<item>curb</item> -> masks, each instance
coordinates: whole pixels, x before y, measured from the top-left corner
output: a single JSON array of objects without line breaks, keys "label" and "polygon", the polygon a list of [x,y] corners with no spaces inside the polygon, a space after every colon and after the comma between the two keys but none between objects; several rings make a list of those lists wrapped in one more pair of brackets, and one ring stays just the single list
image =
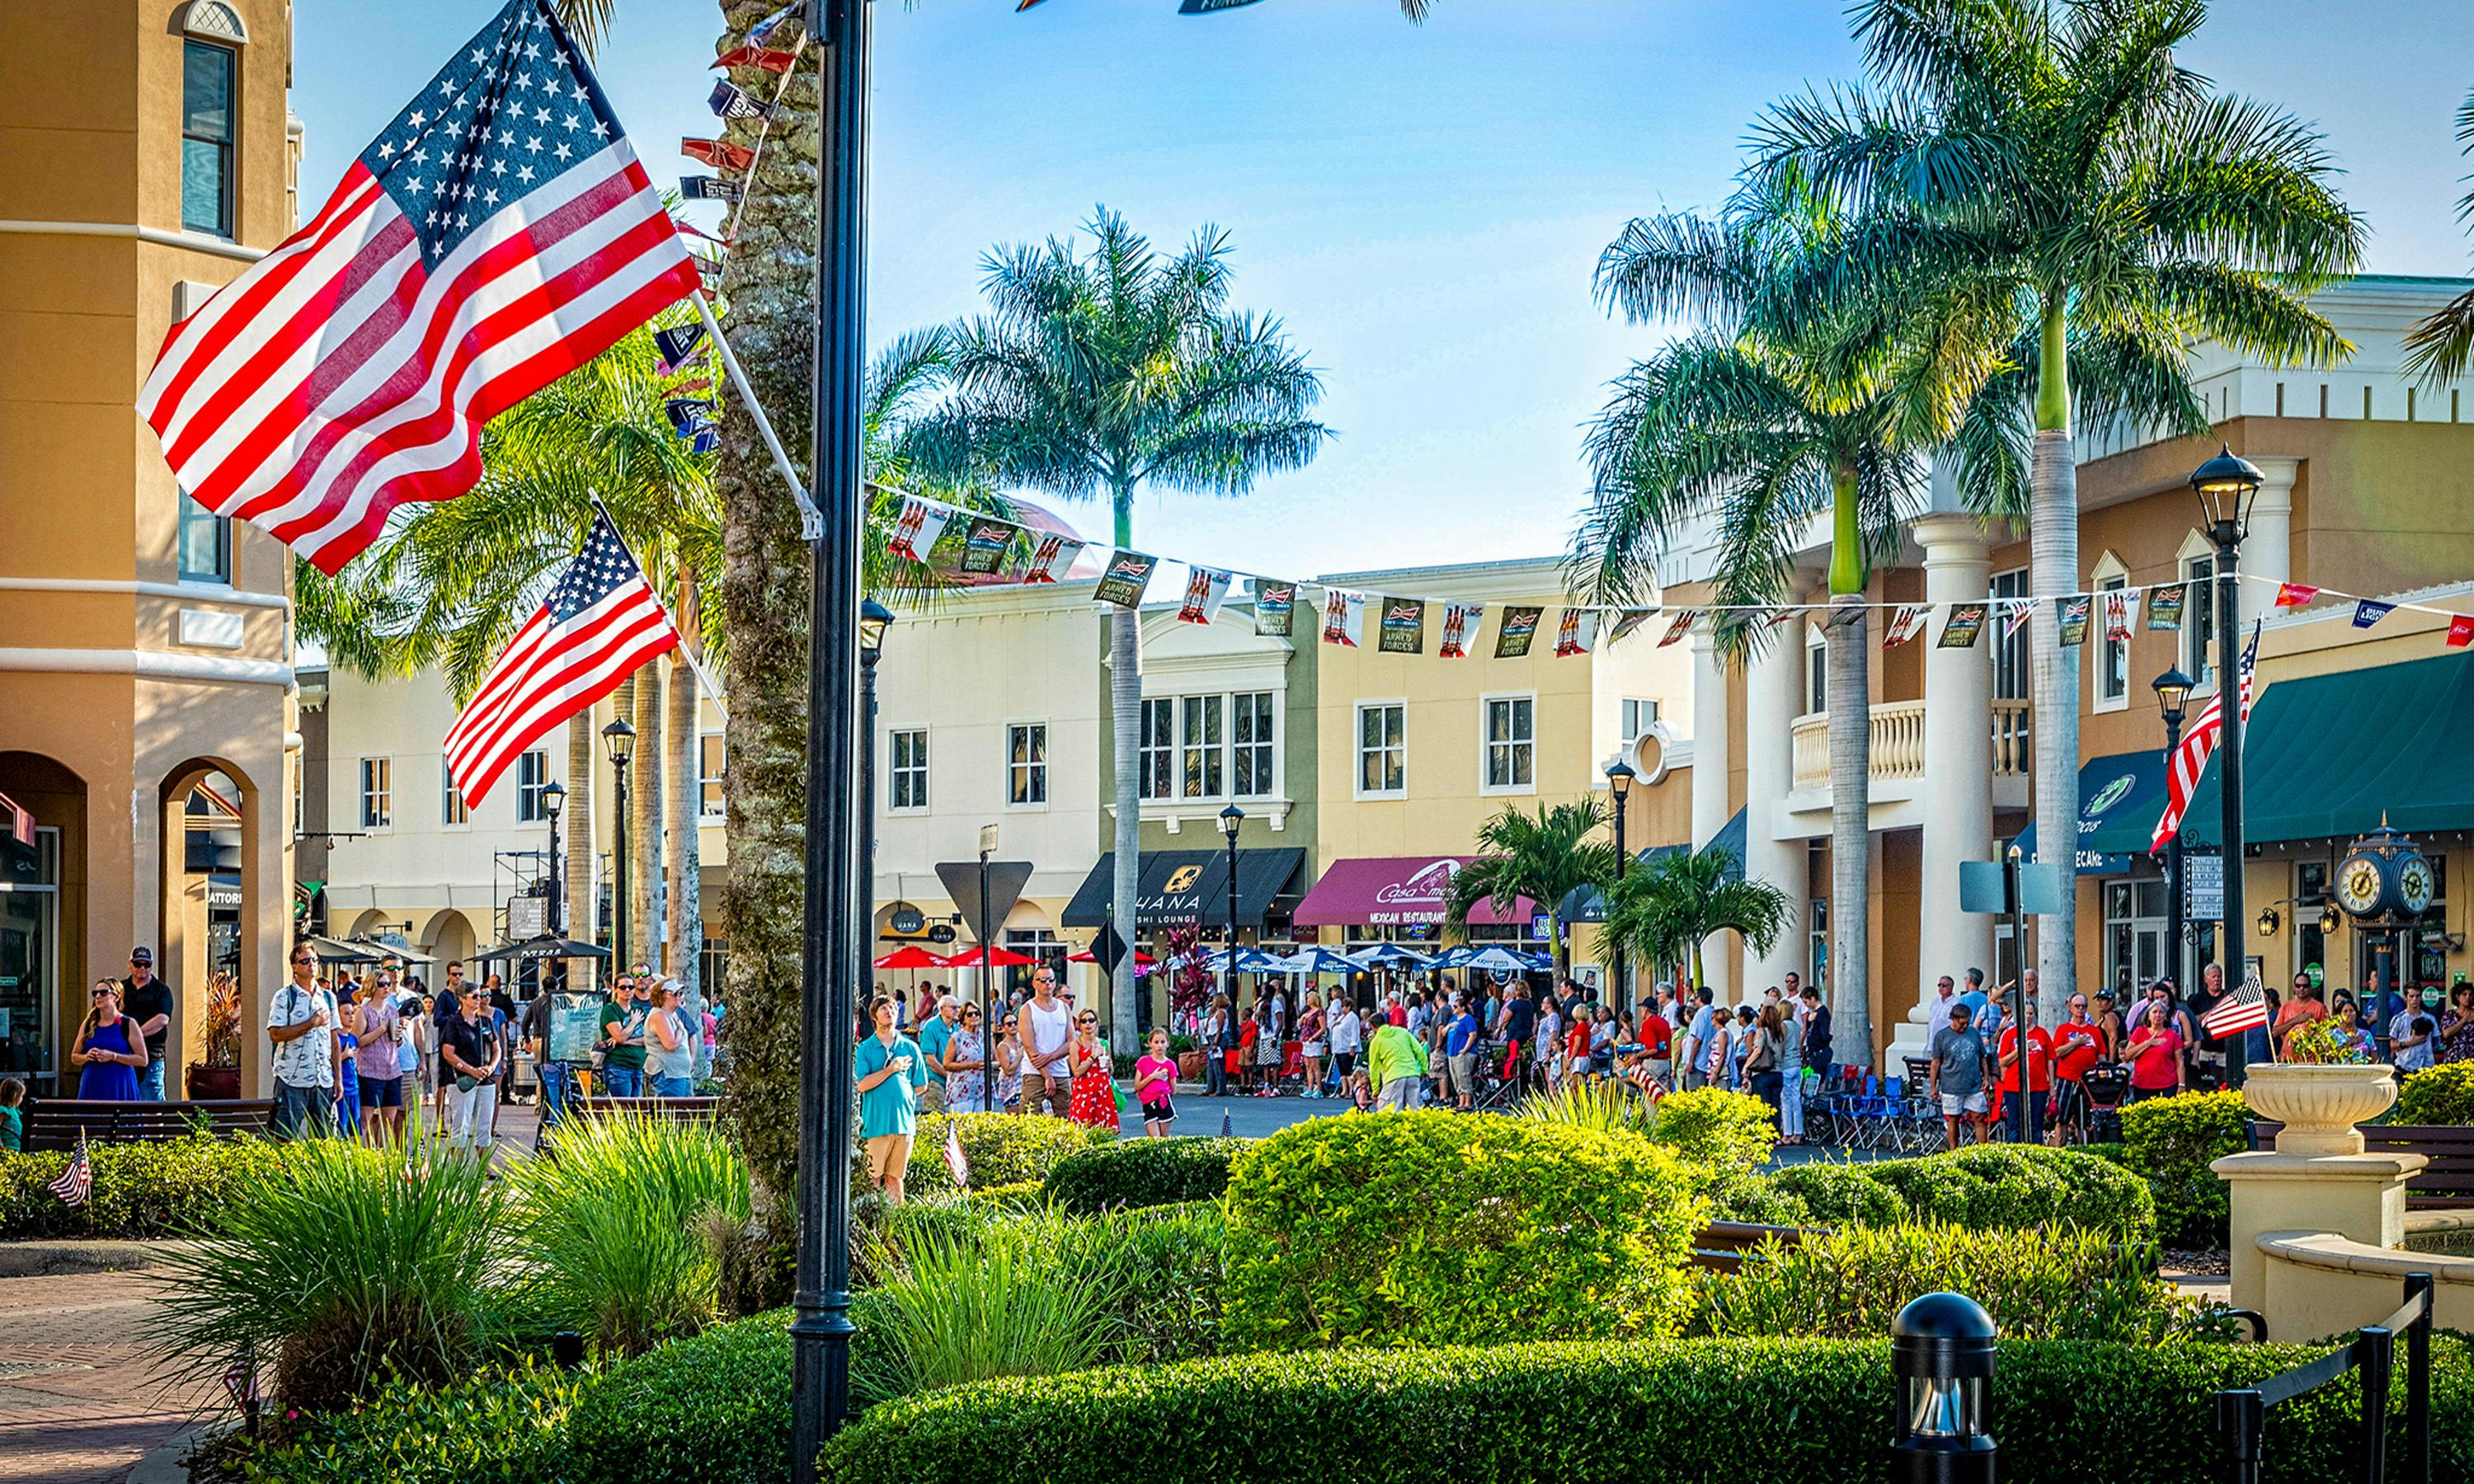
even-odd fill
[{"label": "curb", "polygon": [[136,1462],[124,1476],[124,1484],[190,1484],[191,1475],[183,1460],[193,1446],[216,1429],[203,1424],[184,1429]]},{"label": "curb", "polygon": [[156,1266],[169,1254],[186,1250],[194,1244],[174,1241],[145,1242],[129,1240],[48,1241],[22,1241],[0,1244],[0,1279],[28,1278],[127,1271]]}]

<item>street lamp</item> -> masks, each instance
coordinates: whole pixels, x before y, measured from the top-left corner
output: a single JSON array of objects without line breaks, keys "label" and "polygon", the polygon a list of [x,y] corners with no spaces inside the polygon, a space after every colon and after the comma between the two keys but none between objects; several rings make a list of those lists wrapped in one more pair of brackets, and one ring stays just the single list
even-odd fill
[{"label": "street lamp", "polygon": [[541,793],[541,807],[549,826],[547,908],[546,919],[547,930],[554,935],[562,932],[561,898],[562,881],[558,834],[559,823],[567,799],[567,791],[563,783],[554,781],[547,784]]},{"label": "street lamp", "polygon": [[613,914],[613,962],[618,974],[626,974],[630,949],[628,911],[629,899],[629,798],[628,770],[635,745],[636,731],[623,717],[617,718],[602,729],[605,751],[613,768],[615,780],[615,859]]},{"label": "street lamp", "polygon": [[1237,997],[1235,985],[1239,905],[1237,859],[1240,827],[1246,816],[1242,808],[1232,803],[1220,812],[1220,822],[1225,840],[1227,858],[1228,926],[1225,973],[1225,992],[1231,1005],[1235,1005]]},{"label": "street lamp", "polygon": [[[858,838],[860,862],[861,922],[872,925],[874,867],[874,777],[876,700],[876,671],[885,634],[896,615],[871,598],[861,604],[859,625],[861,695],[862,740],[860,753]],[[982,1019],[982,1037],[992,1041],[991,1022]]]},{"label": "street lamp", "polygon": [[[1618,883],[1625,875],[1627,864],[1625,815],[1628,795],[1637,778],[1636,771],[1619,756],[1605,768],[1613,806],[1613,828],[1615,850],[1615,879]],[[1612,949],[1611,969],[1615,1005],[1628,1007],[1631,1003],[1626,983],[1626,958],[1620,942],[1615,942]]]},{"label": "street lamp", "polygon": [[[2245,692],[2241,672],[2239,622],[2239,548],[2264,478],[2259,469],[2222,444],[2219,455],[2204,463],[2190,478],[2216,549],[2217,624],[2220,735],[2219,745],[2222,868],[2222,914],[2219,949],[2228,990],[2238,989],[2246,982],[2244,949],[2243,748]],[[2237,1088],[2244,1081],[2244,1041],[2236,1037],[2227,1045],[2227,1067]]]},{"label": "street lamp", "polygon": [[[2177,993],[2185,986],[2183,936],[2185,929],[2185,868],[2181,834],[2178,829],[2168,841],[2166,865],[2168,880],[2168,950]],[[2194,687],[2192,679],[2175,666],[2151,681],[2165,727],[2164,762],[2169,773],[2179,745],[2189,694]]]}]

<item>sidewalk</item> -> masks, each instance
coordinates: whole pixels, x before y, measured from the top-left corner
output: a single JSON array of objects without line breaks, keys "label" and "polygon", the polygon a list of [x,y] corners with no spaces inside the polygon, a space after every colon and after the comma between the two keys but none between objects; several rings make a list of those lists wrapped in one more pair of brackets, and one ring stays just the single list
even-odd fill
[{"label": "sidewalk", "polygon": [[213,1381],[191,1387],[167,1386],[154,1372],[138,1340],[138,1327],[153,1305],[146,1280],[134,1272],[63,1274],[0,1280],[0,1484],[118,1484],[145,1455],[168,1443],[202,1411],[221,1403]]}]

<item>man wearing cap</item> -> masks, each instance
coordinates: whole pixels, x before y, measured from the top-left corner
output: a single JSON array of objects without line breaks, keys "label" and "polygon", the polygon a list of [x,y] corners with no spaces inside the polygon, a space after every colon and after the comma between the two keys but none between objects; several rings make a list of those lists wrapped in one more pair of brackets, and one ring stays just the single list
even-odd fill
[{"label": "man wearing cap", "polygon": [[937,1113],[945,1111],[945,1079],[947,1075],[944,1057],[960,1016],[959,1001],[949,993],[934,1000],[934,1013],[924,1017],[914,1038],[921,1050],[926,1077],[917,1089],[917,1111],[921,1113]]},{"label": "man wearing cap", "polygon": [[121,982],[121,999],[125,1014],[137,1021],[146,1045],[147,1066],[139,1077],[141,1100],[163,1101],[166,1095],[165,1048],[175,1002],[168,986],[154,975],[154,957],[150,948],[140,945],[130,951],[130,976]]}]

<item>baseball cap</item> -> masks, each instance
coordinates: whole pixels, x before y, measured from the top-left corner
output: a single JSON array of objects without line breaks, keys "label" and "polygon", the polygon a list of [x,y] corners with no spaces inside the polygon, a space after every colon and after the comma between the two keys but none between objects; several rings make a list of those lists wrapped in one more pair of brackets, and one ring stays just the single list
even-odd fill
[{"label": "baseball cap", "polygon": [[142,945],[132,948],[129,957],[133,964],[152,966],[155,958],[150,947]]}]

